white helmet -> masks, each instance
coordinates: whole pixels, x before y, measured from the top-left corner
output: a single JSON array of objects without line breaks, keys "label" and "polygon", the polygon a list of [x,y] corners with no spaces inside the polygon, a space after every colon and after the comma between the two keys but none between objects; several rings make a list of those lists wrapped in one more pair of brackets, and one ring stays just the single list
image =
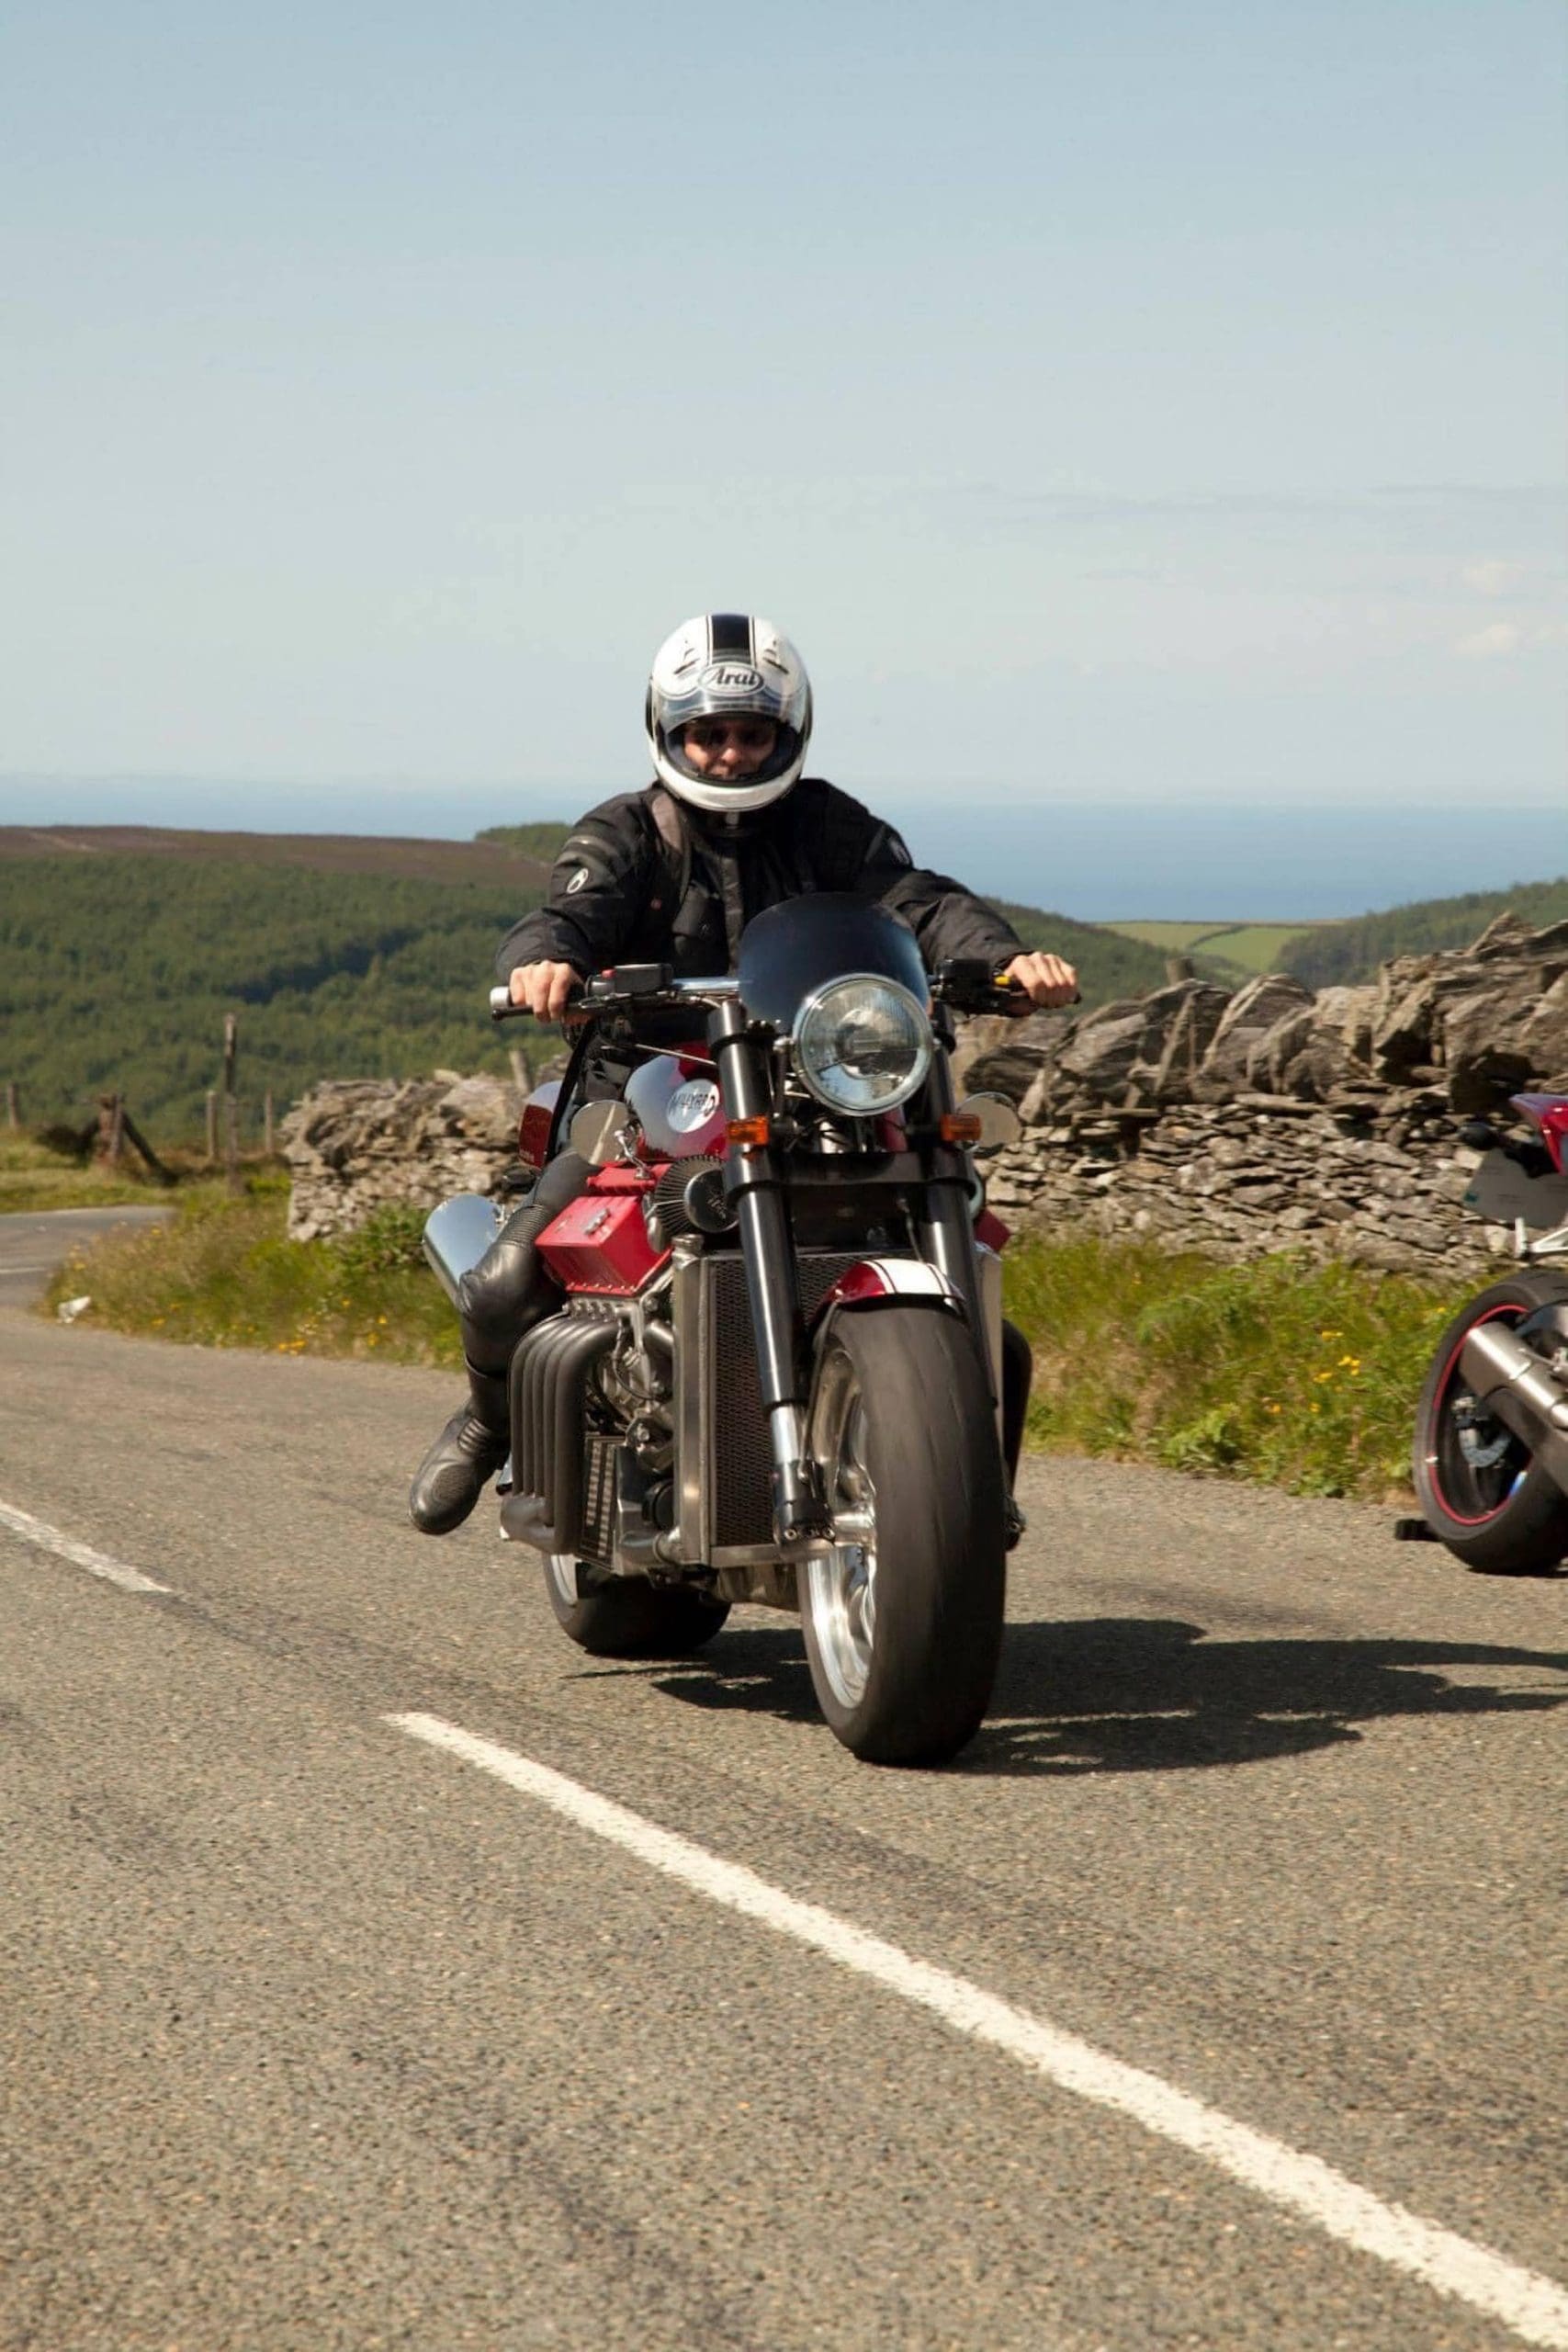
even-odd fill
[{"label": "white helmet", "polygon": [[[740,813],[764,807],[789,792],[804,764],[812,722],[811,691],[805,668],[795,648],[768,620],[742,614],[703,614],[682,624],[660,647],[653,663],[647,696],[647,736],[657,774],[673,794],[705,811]],[[750,716],[770,719],[777,729],[777,741],[762,767],[733,781],[697,774],[682,751],[683,729],[697,718]]]}]

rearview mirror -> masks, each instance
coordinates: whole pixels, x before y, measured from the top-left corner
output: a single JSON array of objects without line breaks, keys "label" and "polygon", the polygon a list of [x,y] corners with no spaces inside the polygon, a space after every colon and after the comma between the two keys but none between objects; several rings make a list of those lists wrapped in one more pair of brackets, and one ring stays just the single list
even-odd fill
[{"label": "rearview mirror", "polygon": [[1007,1096],[985,1090],[966,1097],[956,1106],[963,1115],[981,1120],[981,1136],[968,1148],[976,1156],[988,1156],[1005,1148],[1018,1140],[1022,1125],[1018,1111]]}]

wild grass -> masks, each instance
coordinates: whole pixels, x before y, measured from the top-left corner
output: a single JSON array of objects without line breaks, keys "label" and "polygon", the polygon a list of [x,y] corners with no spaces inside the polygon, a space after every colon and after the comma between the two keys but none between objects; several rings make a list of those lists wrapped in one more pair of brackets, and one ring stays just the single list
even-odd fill
[{"label": "wild grass", "polygon": [[26,1130],[0,1136],[0,1214],[166,1202],[168,1191],[139,1173],[139,1166],[128,1148],[125,1163],[116,1170],[58,1150]]},{"label": "wild grass", "polygon": [[1018,1243],[1004,1260],[1007,1310],[1030,1337],[1037,1363],[1028,1438],[1038,1448],[1155,1462],[1179,1470],[1267,1482],[1298,1493],[1381,1498],[1405,1489],[1416,1399],[1438,1334],[1465,1295],[1345,1265],[1318,1266],[1287,1254],[1234,1267],[1153,1248],[1086,1238]]},{"label": "wild grass", "polygon": [[310,1353],[430,1364],[457,1364],[461,1359],[456,1319],[418,1248],[424,1212],[402,1205],[385,1208],[343,1241],[301,1243],[286,1238],[287,1178],[254,1177],[243,1198],[231,1199],[220,1183],[206,1183],[183,1191],[170,1224],[106,1236],[70,1257],[50,1285],[41,1311],[51,1314],[62,1300],[86,1295],[92,1323],[146,1338],[297,1354]]}]

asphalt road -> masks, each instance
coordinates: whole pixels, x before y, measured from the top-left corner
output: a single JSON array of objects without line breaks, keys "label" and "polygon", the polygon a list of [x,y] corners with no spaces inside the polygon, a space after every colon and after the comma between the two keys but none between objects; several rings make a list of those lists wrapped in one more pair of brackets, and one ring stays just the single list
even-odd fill
[{"label": "asphalt road", "polygon": [[[533,1558],[500,1543],[487,1511],[445,1543],[418,1538],[401,1515],[408,1471],[451,1402],[446,1380],[389,1368],[167,1349],[0,1314],[0,2344],[15,2352],[228,2352],[228,2347],[874,2347],[1145,2352],[1148,2346],[1457,2348],[1568,2341],[1564,2211],[1568,1587],[1472,1579],[1438,1549],[1393,1545],[1382,1514],[1110,1466],[1033,1463],[994,1718],[957,1769],[908,1775],[856,1766],[816,1719],[795,1623],[745,1611],[698,1662],[622,1668],[576,1654],[549,1617]],[[495,1745],[511,1781],[410,1733],[414,1713]]]}]

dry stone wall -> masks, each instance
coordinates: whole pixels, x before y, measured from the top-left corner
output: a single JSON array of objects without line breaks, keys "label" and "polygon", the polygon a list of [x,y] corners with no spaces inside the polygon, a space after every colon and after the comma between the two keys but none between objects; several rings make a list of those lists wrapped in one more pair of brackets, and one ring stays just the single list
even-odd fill
[{"label": "dry stone wall", "polygon": [[310,1091],[284,1120],[278,1139],[292,1178],[288,1233],[299,1240],[334,1237],[357,1227],[378,1208],[394,1202],[431,1207],[454,1192],[491,1193],[516,1164],[516,1136],[522,1100],[516,1090],[493,1078],[444,1073],[407,1081],[343,1080],[322,1082]]},{"label": "dry stone wall", "polygon": [[1019,1144],[990,1164],[990,1198],[1004,1216],[1032,1225],[1151,1238],[1235,1261],[1288,1248],[1390,1270],[1461,1280],[1482,1272],[1511,1245],[1506,1229],[1483,1227],[1461,1202],[1477,1155],[1458,1142],[1460,1119],[1501,1109],[1509,1094],[1533,1085],[1568,1092],[1568,922],[1535,932],[1505,915],[1471,949],[1394,959],[1367,986],[1311,992],[1289,976],[1266,974],[1231,993],[1194,978],[1067,1023],[1038,1016],[1008,1040],[980,1040],[965,1074],[969,1087],[994,1085],[1018,1102],[1025,1125]]}]

